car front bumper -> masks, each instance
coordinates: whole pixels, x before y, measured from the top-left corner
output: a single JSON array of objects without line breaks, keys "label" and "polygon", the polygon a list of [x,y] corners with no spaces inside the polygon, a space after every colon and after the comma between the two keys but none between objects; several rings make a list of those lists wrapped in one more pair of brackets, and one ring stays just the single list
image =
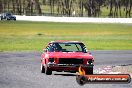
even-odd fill
[{"label": "car front bumper", "polygon": [[77,64],[60,64],[48,63],[47,66],[49,68],[56,71],[78,71],[79,66],[83,66],[82,67],[84,70],[89,69],[93,69],[93,66],[95,65],[91,65]]}]

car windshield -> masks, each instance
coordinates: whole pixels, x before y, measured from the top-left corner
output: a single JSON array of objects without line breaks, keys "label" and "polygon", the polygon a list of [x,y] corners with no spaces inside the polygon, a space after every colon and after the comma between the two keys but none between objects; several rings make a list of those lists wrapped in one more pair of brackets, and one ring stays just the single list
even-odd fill
[{"label": "car windshield", "polygon": [[7,16],[11,16],[11,13],[6,13]]},{"label": "car windshield", "polygon": [[86,53],[87,51],[85,45],[82,43],[54,43],[53,45],[54,49],[52,50],[55,50],[59,52],[82,52]]}]

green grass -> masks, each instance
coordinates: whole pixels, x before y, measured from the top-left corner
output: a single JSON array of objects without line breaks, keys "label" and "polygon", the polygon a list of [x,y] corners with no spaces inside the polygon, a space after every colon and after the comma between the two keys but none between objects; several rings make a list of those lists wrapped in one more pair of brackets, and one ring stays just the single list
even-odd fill
[{"label": "green grass", "polygon": [[93,50],[132,50],[132,24],[102,24],[82,23],[60,23],[40,22],[35,22],[11,21],[0,21],[0,51],[18,51],[27,50],[40,51],[46,46],[48,42],[56,40],[75,40],[84,42],[88,49]]}]

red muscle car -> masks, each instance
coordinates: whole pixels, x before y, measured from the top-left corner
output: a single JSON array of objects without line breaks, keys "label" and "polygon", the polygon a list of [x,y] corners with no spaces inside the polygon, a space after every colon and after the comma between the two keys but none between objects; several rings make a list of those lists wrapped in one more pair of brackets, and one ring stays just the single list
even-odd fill
[{"label": "red muscle car", "polygon": [[52,73],[52,71],[56,71],[61,72],[61,71],[70,72],[78,72],[78,69],[80,65],[81,65],[84,70],[85,70],[86,74],[93,74],[93,68],[94,64],[93,66],[94,59],[92,55],[88,52],[85,46],[82,42],[76,41],[53,41],[48,44],[48,45],[44,50],[44,51],[41,56],[41,73],[45,73],[47,75],[51,75]]}]

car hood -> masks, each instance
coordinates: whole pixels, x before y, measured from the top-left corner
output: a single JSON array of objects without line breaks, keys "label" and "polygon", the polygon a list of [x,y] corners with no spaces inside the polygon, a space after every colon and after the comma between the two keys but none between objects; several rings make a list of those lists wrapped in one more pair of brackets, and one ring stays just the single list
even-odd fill
[{"label": "car hood", "polygon": [[91,54],[87,53],[77,52],[49,52],[49,57],[52,58],[82,58],[86,59],[84,58],[89,59],[87,58],[92,59],[93,58]]},{"label": "car hood", "polygon": [[13,14],[12,17],[16,18]]}]

